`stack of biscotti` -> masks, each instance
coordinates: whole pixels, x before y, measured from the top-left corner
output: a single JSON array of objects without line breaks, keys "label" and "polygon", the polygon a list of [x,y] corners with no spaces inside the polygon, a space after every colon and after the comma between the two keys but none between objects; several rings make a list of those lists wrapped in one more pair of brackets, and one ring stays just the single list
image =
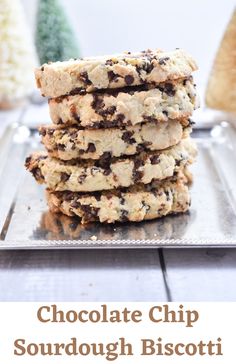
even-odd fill
[{"label": "stack of biscotti", "polygon": [[188,184],[189,174],[186,167],[194,161],[196,154],[196,148],[189,136],[191,129],[191,115],[198,106],[198,100],[192,76],[197,67],[192,58],[182,50],[177,49],[171,52],[164,52],[159,50],[100,57],[79,59],[47,64],[36,70],[36,80],[43,96],[48,97],[50,114],[53,124],[39,128],[47,152],[33,153],[26,161],[26,165],[39,183],[47,183],[47,198],[50,210],[54,212],[61,212],[69,216],[78,215],[83,223],[97,221],[111,223],[117,221],[138,221],[157,218],[172,213],[184,212],[188,210],[190,203]]}]

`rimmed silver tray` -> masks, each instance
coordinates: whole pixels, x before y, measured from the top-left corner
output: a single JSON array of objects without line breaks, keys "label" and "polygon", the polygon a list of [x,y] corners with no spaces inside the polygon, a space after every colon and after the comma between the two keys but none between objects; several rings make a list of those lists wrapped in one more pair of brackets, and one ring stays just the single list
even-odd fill
[{"label": "rimmed silver tray", "polygon": [[43,188],[37,185],[32,177],[24,169],[24,159],[32,150],[40,148],[40,141],[36,130],[18,125],[11,126],[0,142],[0,249],[20,249],[85,248],[137,248],[160,247],[204,247],[217,246],[228,247],[236,246],[236,132],[228,123],[222,123],[216,126],[204,129],[194,129],[193,138],[197,141],[199,152],[197,162],[192,168],[194,175],[194,183],[192,187],[192,204],[190,212],[182,215],[169,216],[155,221],[109,225],[91,224],[85,227],[80,224],[78,219],[49,213],[44,198]]}]

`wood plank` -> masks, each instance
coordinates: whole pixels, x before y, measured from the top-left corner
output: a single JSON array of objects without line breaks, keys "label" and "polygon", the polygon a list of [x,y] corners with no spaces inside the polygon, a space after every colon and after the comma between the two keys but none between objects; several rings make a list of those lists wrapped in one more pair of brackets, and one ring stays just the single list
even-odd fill
[{"label": "wood plank", "polygon": [[175,301],[236,301],[236,250],[232,249],[172,249],[165,249],[163,252],[167,276],[167,283],[169,287],[172,300]]},{"label": "wood plank", "polygon": [[4,251],[0,252],[0,301],[111,301],[165,301],[166,297],[165,288],[157,250],[137,250],[65,250],[61,251],[57,250],[52,251]]}]

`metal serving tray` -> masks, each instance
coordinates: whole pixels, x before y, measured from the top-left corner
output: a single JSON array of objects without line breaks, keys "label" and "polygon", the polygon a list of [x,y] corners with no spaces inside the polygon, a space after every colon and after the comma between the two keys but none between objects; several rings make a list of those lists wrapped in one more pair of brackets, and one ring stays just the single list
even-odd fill
[{"label": "metal serving tray", "polygon": [[60,215],[54,215],[48,212],[44,197],[43,187],[37,185],[33,178],[24,168],[24,159],[32,150],[41,148],[39,138],[36,130],[17,125],[10,127],[0,142],[0,249],[31,249],[72,248],[114,248],[183,247],[218,246],[223,247],[236,246],[236,132],[227,122],[207,129],[195,129],[193,135],[198,145],[199,153],[197,162],[192,168],[194,175],[194,183],[192,187],[192,205],[189,213],[165,217],[161,219],[147,222],[109,225],[91,224],[85,227],[81,226],[77,218],[71,218]]}]

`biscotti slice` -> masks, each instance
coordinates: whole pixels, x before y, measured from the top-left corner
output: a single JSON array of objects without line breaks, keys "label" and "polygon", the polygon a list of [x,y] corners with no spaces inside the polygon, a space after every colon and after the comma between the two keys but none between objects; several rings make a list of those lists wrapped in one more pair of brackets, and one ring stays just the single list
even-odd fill
[{"label": "biscotti slice", "polygon": [[85,128],[107,128],[116,126],[131,125],[135,125],[140,123],[154,121],[158,122],[170,119],[178,119],[190,117],[195,109],[199,107],[199,100],[192,77],[182,79],[159,84],[155,86],[153,85],[143,85],[135,87],[127,87],[123,89],[109,90],[102,92],[89,93],[82,95],[67,96],[49,100],[49,108],[51,118],[54,124],[70,125],[75,124]]},{"label": "biscotti slice", "polygon": [[53,98],[64,95],[74,94],[94,91],[98,89],[117,88],[134,85],[140,85],[144,83],[159,83],[168,80],[176,79],[190,76],[192,72],[196,70],[197,66],[192,57],[182,50],[178,49],[170,52],[165,52],[161,50],[149,50],[138,53],[132,53],[128,52],[122,54],[80,59],[73,59],[68,61],[46,64],[35,70],[35,75],[38,88],[40,88],[42,95]]},{"label": "biscotti slice", "polygon": [[26,167],[33,175],[39,183],[46,183],[47,187],[52,190],[59,191],[87,192],[104,190],[108,190],[120,187],[128,187],[134,184],[139,183],[149,184],[153,179],[161,180],[172,176],[179,170],[194,160],[196,153],[196,149],[195,145],[191,139],[183,139],[180,143],[173,147],[159,152],[143,152],[135,156],[122,158],[100,158],[98,161],[88,160],[61,161],[57,159],[49,157],[44,152],[34,153],[26,159]]},{"label": "biscotti slice", "polygon": [[188,136],[191,130],[191,120],[185,120],[181,121],[173,120],[169,120],[166,122],[157,123],[153,122],[120,128],[98,129],[97,130],[89,129],[80,130],[74,126],[63,129],[57,126],[50,125],[41,127],[39,132],[42,136],[42,141],[51,157],[55,157],[64,160],[68,160],[80,158],[83,159],[98,159],[106,155],[112,157],[118,157],[126,155],[133,155],[144,150],[148,151],[161,150],[168,148],[179,143],[182,138]]},{"label": "biscotti slice", "polygon": [[137,185],[125,190],[115,190],[97,193],[84,194],[72,192],[58,192],[47,190],[46,194],[49,207],[52,212],[61,212],[66,215],[71,216],[80,216],[82,224],[94,221],[99,221],[103,223],[109,223],[131,221],[139,221],[148,220],[161,217],[173,213],[178,213],[188,211],[190,204],[190,197],[188,188],[182,179],[178,179],[166,180],[161,183],[154,182],[148,185]]}]

